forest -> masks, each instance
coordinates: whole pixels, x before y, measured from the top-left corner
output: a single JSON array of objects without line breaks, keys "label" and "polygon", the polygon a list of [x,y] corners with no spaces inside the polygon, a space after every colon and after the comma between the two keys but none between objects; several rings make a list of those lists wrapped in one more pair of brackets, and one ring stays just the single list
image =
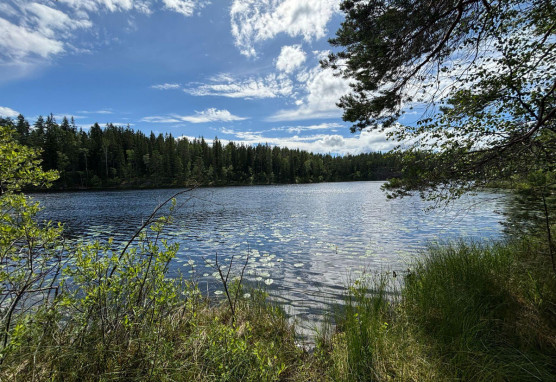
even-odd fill
[{"label": "forest", "polygon": [[385,180],[397,176],[400,167],[398,157],[378,152],[343,156],[315,154],[300,150],[267,145],[250,146],[231,142],[225,144],[216,138],[211,143],[200,137],[192,140],[185,138],[177,138],[169,134],[156,136],[153,132],[148,136],[142,132],[131,128],[107,124],[104,129],[96,123],[86,131],[77,127],[73,118],[64,117],[59,124],[51,113],[45,119],[40,115],[32,125],[20,114],[15,120],[0,117],[0,126],[14,127],[17,131],[17,138],[20,143],[41,150],[43,171],[57,170],[60,176],[53,189],[124,188],[176,187],[195,185],[204,186],[303,183],[345,181]]}]

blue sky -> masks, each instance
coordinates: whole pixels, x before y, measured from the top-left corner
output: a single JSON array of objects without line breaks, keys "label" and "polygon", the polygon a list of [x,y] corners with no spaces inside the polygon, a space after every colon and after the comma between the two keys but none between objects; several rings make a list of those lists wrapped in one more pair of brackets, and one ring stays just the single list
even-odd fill
[{"label": "blue sky", "polygon": [[0,115],[13,117],[22,112],[32,123],[37,115],[73,116],[80,127],[87,128],[94,122],[127,125],[145,132],[168,133],[178,136],[214,138],[251,144],[264,143],[325,153],[341,154],[386,150],[394,146],[379,132],[349,133],[349,125],[341,121],[341,111],[335,105],[339,97],[349,89],[346,81],[319,67],[318,60],[331,49],[327,41],[337,30],[343,18],[336,0],[239,0],[227,1],[179,0],[2,0],[0,9]]}]

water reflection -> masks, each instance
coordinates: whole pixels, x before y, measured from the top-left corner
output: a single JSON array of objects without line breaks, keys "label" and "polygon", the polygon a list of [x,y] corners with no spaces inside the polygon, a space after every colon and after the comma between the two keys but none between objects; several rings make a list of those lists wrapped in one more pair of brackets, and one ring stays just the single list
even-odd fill
[{"label": "water reflection", "polygon": [[[251,254],[246,276],[249,281],[265,287],[294,315],[299,317],[303,325],[312,326],[322,307],[335,301],[341,294],[348,277],[355,277],[367,270],[396,270],[401,273],[427,242],[462,237],[472,239],[497,239],[502,233],[501,220],[510,200],[509,195],[487,192],[461,200],[449,208],[425,212],[427,204],[416,197],[388,201],[380,188],[382,182],[359,182],[304,185],[210,188],[196,190],[183,198],[194,197],[176,211],[174,222],[164,233],[165,238],[178,241],[181,247],[171,272],[193,273],[213,293],[217,285],[214,271],[202,258],[212,259],[217,251],[223,261],[234,256]],[[33,196],[45,207],[41,217],[65,223],[68,234],[77,237],[100,239],[114,237],[116,241],[126,241],[157,206],[177,190],[142,190],[138,191],[111,191],[76,193],[37,194]]]}]

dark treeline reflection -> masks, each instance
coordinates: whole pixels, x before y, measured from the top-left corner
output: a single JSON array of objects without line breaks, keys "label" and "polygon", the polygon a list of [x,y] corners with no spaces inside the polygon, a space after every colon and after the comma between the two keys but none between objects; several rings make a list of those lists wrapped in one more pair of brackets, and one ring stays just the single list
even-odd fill
[{"label": "dark treeline reflection", "polygon": [[57,188],[138,187],[200,185],[214,185],[296,183],[363,180],[383,180],[396,176],[400,167],[397,157],[381,153],[372,153],[342,156],[315,154],[304,151],[263,145],[251,146],[231,142],[224,144],[217,139],[209,143],[202,138],[190,140],[185,138],[177,139],[170,134],[156,136],[153,132],[148,136],[131,128],[109,124],[102,128],[96,123],[87,131],[77,128],[73,120],[65,118],[58,124],[52,114],[45,119],[40,115],[32,125],[21,114],[14,120],[0,117],[0,125],[10,125],[17,128],[19,142],[42,150],[43,168],[47,170],[54,169],[60,171],[60,178],[56,184]]}]

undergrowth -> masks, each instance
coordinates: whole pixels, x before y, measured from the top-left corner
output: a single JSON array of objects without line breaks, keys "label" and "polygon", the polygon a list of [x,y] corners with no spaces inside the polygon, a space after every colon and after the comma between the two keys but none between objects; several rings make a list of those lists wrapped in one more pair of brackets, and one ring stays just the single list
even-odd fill
[{"label": "undergrowth", "polygon": [[[556,278],[545,255],[546,248],[540,243],[531,239],[512,243],[472,244],[462,242],[430,247],[401,284],[396,284],[394,279],[380,275],[357,281],[347,290],[346,306],[337,317],[338,323],[334,333],[321,337],[319,355],[328,362],[329,380],[346,381],[442,381],[449,380],[472,381],[553,381],[556,377]],[[398,288],[400,293],[390,293]]]},{"label": "undergrowth", "polygon": [[[113,289],[91,275],[86,276],[97,281],[69,296],[61,295],[56,302],[20,321],[11,335],[11,347],[6,348],[0,376],[1,380],[70,381],[150,380],[155,381],[417,381],[551,381],[556,373],[556,279],[542,256],[545,247],[540,243],[529,240],[506,244],[448,244],[429,248],[402,281],[387,274],[377,274],[354,281],[347,289],[343,307],[335,316],[336,325],[320,333],[313,351],[307,352],[296,345],[295,329],[280,309],[268,301],[263,291],[245,290],[236,282],[228,286],[233,293],[239,288],[239,297],[233,313],[226,301],[215,305],[203,297],[194,283],[163,278],[156,281],[153,274],[147,277],[154,287],[146,291],[139,305],[137,298],[137,268],[124,267]],[[92,246],[80,261],[86,261],[95,251],[107,249]],[[100,273],[107,265],[97,258],[95,263]]]}]

